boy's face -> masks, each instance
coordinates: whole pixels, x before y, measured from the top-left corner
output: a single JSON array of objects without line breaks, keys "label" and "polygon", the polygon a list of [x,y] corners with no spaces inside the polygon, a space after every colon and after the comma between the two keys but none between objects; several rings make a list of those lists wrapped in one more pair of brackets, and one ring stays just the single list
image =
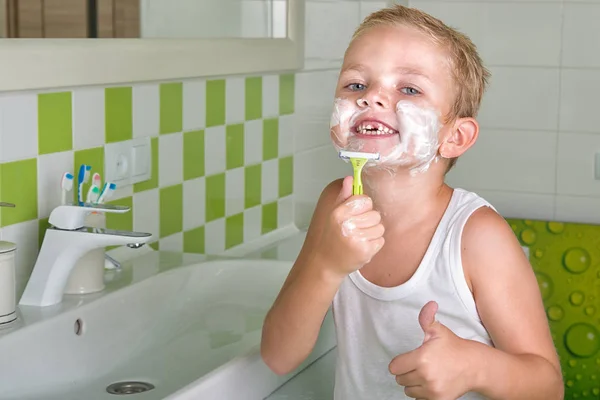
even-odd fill
[{"label": "boy's face", "polygon": [[346,53],[336,90],[336,101],[331,126],[332,141],[340,149],[381,154],[380,165],[408,167],[413,172],[426,170],[435,158],[443,135],[442,122],[444,116],[448,115],[454,97],[453,82],[446,53],[422,33],[412,28],[403,26],[382,26],[369,29],[353,41]]}]

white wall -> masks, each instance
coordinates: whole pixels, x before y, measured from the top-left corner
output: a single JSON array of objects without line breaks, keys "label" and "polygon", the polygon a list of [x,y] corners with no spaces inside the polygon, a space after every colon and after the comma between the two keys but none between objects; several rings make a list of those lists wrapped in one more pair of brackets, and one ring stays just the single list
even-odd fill
[{"label": "white wall", "polygon": [[294,159],[296,208],[296,223],[300,226],[306,226],[310,220],[314,207],[323,188],[334,179],[352,173],[351,167],[339,159],[329,139],[329,124],[332,108],[336,83],[344,52],[355,29],[368,14],[387,5],[388,1],[324,0],[306,0],[305,69],[296,75],[296,110],[295,155]]},{"label": "white wall", "polygon": [[479,119],[482,129],[478,143],[458,163],[456,169],[449,174],[450,184],[476,191],[493,203],[504,216],[579,222],[600,222],[600,181],[594,180],[594,156],[600,149],[600,114],[599,110],[600,76],[600,1],[587,2],[563,0],[529,2],[511,1],[435,1],[413,0],[410,5],[424,10],[467,33],[479,47],[484,61],[492,73],[491,87],[485,96]]},{"label": "white wall", "polygon": [[[498,0],[461,1],[457,0],[410,0],[409,5],[426,11],[470,36],[478,47],[486,65],[492,72],[491,86],[485,96],[479,118],[482,130],[478,142],[460,161],[448,177],[449,184],[478,192],[494,204],[504,216],[511,217],[595,223],[600,222],[600,181],[594,179],[594,156],[600,149],[600,24],[600,0],[587,1],[559,0],[538,1]],[[327,126],[337,71],[348,38],[360,19],[371,9],[385,5],[384,1],[307,1],[306,71],[297,76],[296,100],[300,129],[296,134],[296,190],[299,207],[298,223],[305,223],[319,192],[326,183],[336,177],[349,172],[349,167],[336,159],[327,136]]]}]

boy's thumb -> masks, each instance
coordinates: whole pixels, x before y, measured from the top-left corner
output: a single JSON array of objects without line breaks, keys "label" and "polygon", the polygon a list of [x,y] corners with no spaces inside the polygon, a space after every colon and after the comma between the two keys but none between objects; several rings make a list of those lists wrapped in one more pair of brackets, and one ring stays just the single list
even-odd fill
[{"label": "boy's thumb", "polygon": [[436,319],[435,318],[438,309],[438,305],[435,301],[431,301],[424,305],[419,314],[419,323],[425,335],[423,342],[424,343],[431,339],[434,336],[435,332]]},{"label": "boy's thumb", "polygon": [[338,196],[337,202],[338,204],[342,203],[352,196],[353,194],[353,178],[352,176],[348,176],[343,179],[342,187]]}]

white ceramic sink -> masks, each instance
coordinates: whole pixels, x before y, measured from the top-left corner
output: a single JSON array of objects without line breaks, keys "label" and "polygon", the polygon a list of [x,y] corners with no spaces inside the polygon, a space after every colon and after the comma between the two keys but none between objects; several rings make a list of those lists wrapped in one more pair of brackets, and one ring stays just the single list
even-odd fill
[{"label": "white ceramic sink", "polygon": [[[167,269],[135,283],[128,282],[139,266],[132,266],[133,272],[122,271],[123,276],[107,286],[107,292],[97,297],[65,297],[61,309],[45,310],[21,308],[23,327],[0,335],[0,399],[87,399],[197,399],[212,400],[263,399],[292,376],[279,377],[271,373],[260,359],[258,352],[263,319],[276,296],[292,264],[288,261],[260,260],[225,260],[209,261],[186,266],[162,268],[156,254],[145,257],[160,270]],[[153,390],[130,396],[115,396],[106,392],[107,385],[121,381],[142,381],[155,385]],[[307,364],[334,347],[333,326],[328,315],[322,337]],[[143,256],[136,264],[144,263]],[[78,336],[76,326],[82,328]]]}]

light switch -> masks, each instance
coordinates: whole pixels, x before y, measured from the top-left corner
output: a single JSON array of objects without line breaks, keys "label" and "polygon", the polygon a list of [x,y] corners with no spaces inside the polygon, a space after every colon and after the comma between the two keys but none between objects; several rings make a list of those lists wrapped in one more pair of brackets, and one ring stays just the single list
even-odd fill
[{"label": "light switch", "polygon": [[132,147],[132,160],[131,183],[141,182],[151,178],[151,139],[148,137],[133,140]]},{"label": "light switch", "polygon": [[151,178],[151,141],[150,137],[145,137],[132,140],[124,141],[105,145],[105,181],[116,183],[120,187],[121,187],[148,180]]}]

